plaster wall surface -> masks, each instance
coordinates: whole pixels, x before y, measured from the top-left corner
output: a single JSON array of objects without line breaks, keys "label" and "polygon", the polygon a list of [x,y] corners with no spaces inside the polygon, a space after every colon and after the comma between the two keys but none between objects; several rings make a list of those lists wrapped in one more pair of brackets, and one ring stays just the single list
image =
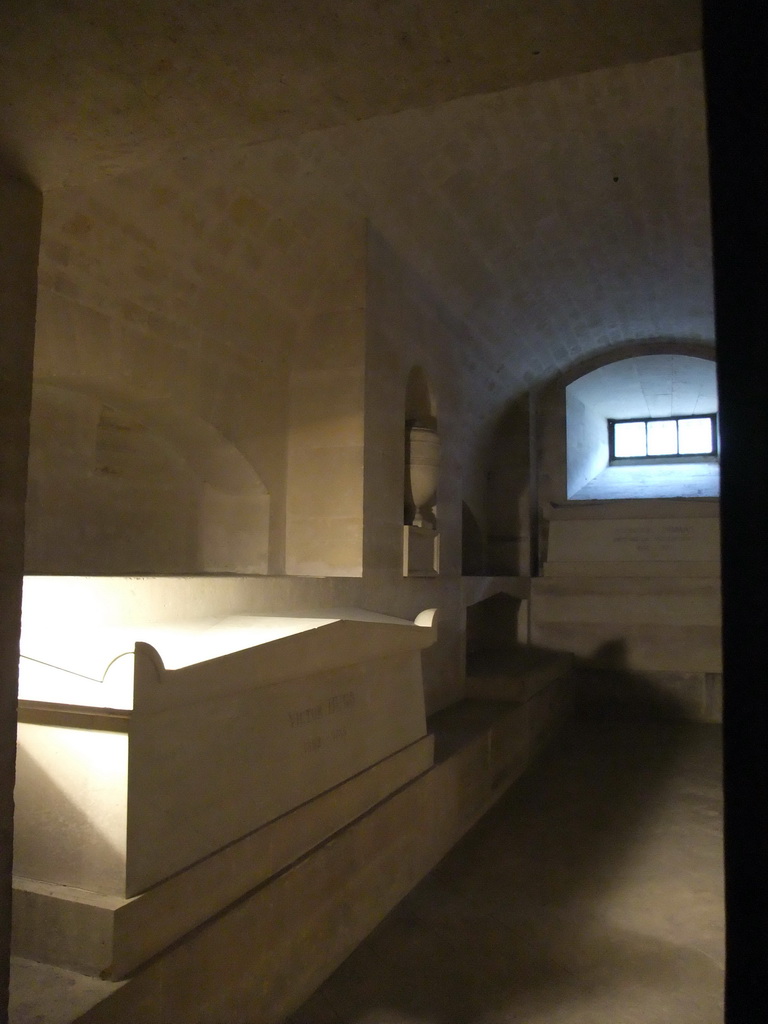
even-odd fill
[{"label": "plaster wall surface", "polygon": [[567,459],[567,490],[569,499],[608,466],[608,436],[606,420],[566,388],[566,437]]},{"label": "plaster wall surface", "polygon": [[579,377],[568,386],[568,391],[605,418],[622,419],[653,417],[700,415],[716,412],[718,403],[715,367],[713,359],[678,352],[631,356],[625,359],[608,363]]},{"label": "plaster wall surface", "polygon": [[405,443],[408,379],[414,368],[424,375],[440,441],[440,458],[436,505],[437,531],[439,535],[439,579],[432,584],[441,601],[441,639],[423,655],[428,705],[433,710],[463,696],[462,645],[464,610],[460,589],[462,489],[472,484],[472,471],[479,463],[476,440],[463,419],[463,392],[459,366],[460,350],[471,342],[465,327],[446,310],[424,279],[398,255],[373,228],[368,235],[369,284],[366,329],[364,551],[365,576],[369,593],[400,589],[404,594],[420,592],[427,583],[403,578]]}]

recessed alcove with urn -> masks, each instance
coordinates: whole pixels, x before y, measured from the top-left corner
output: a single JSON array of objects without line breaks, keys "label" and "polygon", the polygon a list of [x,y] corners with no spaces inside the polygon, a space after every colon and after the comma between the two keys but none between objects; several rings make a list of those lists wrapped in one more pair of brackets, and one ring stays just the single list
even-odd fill
[{"label": "recessed alcove with urn", "polygon": [[436,508],[440,463],[440,441],[434,402],[425,372],[418,366],[410,372],[406,391],[403,572],[403,576],[430,576],[439,573],[439,534]]}]

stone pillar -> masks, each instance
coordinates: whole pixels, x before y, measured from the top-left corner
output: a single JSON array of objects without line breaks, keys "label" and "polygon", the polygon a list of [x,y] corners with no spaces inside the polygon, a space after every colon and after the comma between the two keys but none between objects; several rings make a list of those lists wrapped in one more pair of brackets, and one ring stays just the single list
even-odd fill
[{"label": "stone pillar", "polygon": [[286,573],[293,576],[362,576],[363,559],[364,396],[366,348],[366,301],[365,226],[361,219],[331,209],[324,231],[307,241],[307,251],[311,251],[320,266],[330,268],[306,317],[293,348],[288,400],[286,535]]},{"label": "stone pillar", "polygon": [[24,518],[35,317],[37,269],[42,203],[42,196],[31,187],[13,179],[0,177],[0,366],[0,873],[0,1020],[6,1019],[10,926],[10,918],[17,683],[24,535]]}]

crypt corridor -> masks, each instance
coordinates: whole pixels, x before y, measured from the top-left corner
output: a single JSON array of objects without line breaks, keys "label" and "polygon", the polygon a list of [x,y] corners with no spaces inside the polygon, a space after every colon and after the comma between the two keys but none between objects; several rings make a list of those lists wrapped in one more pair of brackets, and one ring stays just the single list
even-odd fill
[{"label": "crypt corridor", "polygon": [[[701,13],[695,0],[557,0],[463,7],[445,0],[343,3],[141,0],[133,4],[13,0],[0,13],[0,208],[6,223],[0,272],[4,461],[2,500],[3,865],[13,884],[14,928],[5,896],[0,921],[12,954],[12,1024],[663,1024],[713,1024],[722,1017],[723,950],[719,740],[722,708],[719,421]],[[614,423],[671,423],[677,439],[689,419],[711,424],[712,445],[615,459]]]}]

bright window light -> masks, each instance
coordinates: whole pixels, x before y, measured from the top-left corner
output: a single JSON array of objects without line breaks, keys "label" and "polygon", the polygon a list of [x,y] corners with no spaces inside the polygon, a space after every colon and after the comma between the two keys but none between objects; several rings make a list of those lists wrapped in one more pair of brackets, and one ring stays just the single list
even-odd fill
[{"label": "bright window light", "polygon": [[619,422],[614,424],[614,458],[640,457],[646,456],[646,428],[645,421],[634,421],[632,422]]},{"label": "bright window light", "polygon": [[678,459],[685,456],[717,454],[716,413],[704,416],[693,416],[671,417],[655,419],[651,418],[619,421],[608,420],[610,455],[611,460],[632,459],[674,458]]},{"label": "bright window light", "polygon": [[647,456],[664,456],[678,454],[677,435],[677,421],[674,419],[647,421]]},{"label": "bright window light", "polygon": [[714,449],[713,424],[711,417],[707,416],[679,420],[679,454],[712,454]]}]

